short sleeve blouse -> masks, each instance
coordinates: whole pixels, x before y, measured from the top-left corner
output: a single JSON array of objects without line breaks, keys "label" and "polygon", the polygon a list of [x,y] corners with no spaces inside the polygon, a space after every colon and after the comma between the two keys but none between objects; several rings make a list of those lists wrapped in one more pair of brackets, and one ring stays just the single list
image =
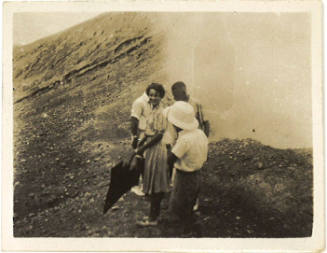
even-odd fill
[{"label": "short sleeve blouse", "polygon": [[149,136],[151,136],[164,131],[167,127],[167,120],[165,116],[164,115],[162,106],[158,105],[160,106],[156,108],[152,108],[150,112],[148,114],[146,118],[146,125],[145,134]]}]

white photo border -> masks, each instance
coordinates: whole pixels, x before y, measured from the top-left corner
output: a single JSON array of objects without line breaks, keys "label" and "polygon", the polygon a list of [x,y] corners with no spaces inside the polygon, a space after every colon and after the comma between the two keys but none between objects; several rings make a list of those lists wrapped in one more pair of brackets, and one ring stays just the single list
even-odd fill
[{"label": "white photo border", "polygon": [[[6,251],[121,251],[130,251],[190,252],[284,252],[288,251],[297,252],[314,252],[322,250],[325,246],[324,186],[324,179],[323,112],[323,84],[322,59],[323,55],[322,44],[322,2],[313,0],[295,1],[236,1],[232,0],[215,2],[197,1],[115,1],[99,2],[95,1],[75,2],[8,2],[3,5],[3,93],[2,134],[3,138],[2,145],[2,176],[2,249]],[[145,239],[118,238],[13,238],[13,114],[12,73],[13,25],[13,13],[26,12],[108,12],[127,11],[158,12],[248,12],[264,13],[279,12],[283,13],[298,12],[310,13],[311,19],[312,98],[313,142],[314,194],[314,215],[312,236],[305,238],[292,238],[274,239],[255,238],[239,239],[234,238],[160,239],[151,238]]]}]

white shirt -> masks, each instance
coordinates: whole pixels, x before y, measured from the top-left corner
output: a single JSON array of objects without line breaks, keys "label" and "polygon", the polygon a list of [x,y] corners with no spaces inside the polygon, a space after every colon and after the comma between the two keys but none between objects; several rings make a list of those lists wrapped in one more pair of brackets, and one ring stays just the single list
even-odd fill
[{"label": "white shirt", "polygon": [[202,130],[198,129],[192,130],[182,130],[178,135],[177,141],[172,150],[172,153],[174,153],[178,159],[174,166],[178,169],[183,171],[192,172],[201,169],[203,165],[207,159],[208,151],[208,140],[206,136]]},{"label": "white shirt", "polygon": [[138,127],[139,129],[144,131],[146,128],[146,118],[150,112],[151,111],[151,107],[149,103],[149,99],[146,93],[143,94],[143,95],[135,100],[132,105],[131,116],[136,118],[139,120]]},{"label": "white shirt", "polygon": [[169,144],[173,146],[176,142],[178,136],[176,131],[174,127],[168,120],[168,114],[171,107],[169,106],[170,107],[166,107],[163,111],[164,116],[167,120],[167,127],[163,136],[162,142],[166,144]]}]

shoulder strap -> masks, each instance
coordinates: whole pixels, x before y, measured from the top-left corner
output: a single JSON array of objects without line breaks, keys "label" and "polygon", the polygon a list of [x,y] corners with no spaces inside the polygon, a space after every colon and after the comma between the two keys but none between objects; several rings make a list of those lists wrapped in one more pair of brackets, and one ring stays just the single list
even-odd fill
[{"label": "shoulder strap", "polygon": [[196,106],[197,110],[196,115],[200,125],[200,128],[203,129],[203,114],[201,105],[198,103],[196,103]]}]

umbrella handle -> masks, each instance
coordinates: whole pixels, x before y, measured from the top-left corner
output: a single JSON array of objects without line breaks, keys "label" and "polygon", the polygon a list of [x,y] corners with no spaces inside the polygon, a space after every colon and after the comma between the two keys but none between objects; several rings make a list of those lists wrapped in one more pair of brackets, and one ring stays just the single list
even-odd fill
[{"label": "umbrella handle", "polygon": [[147,138],[147,136],[144,136],[140,141],[138,144],[138,147],[141,147],[145,142]]},{"label": "umbrella handle", "polygon": [[127,165],[130,166],[131,165],[132,161],[136,155],[136,153],[133,153],[129,159]]}]

